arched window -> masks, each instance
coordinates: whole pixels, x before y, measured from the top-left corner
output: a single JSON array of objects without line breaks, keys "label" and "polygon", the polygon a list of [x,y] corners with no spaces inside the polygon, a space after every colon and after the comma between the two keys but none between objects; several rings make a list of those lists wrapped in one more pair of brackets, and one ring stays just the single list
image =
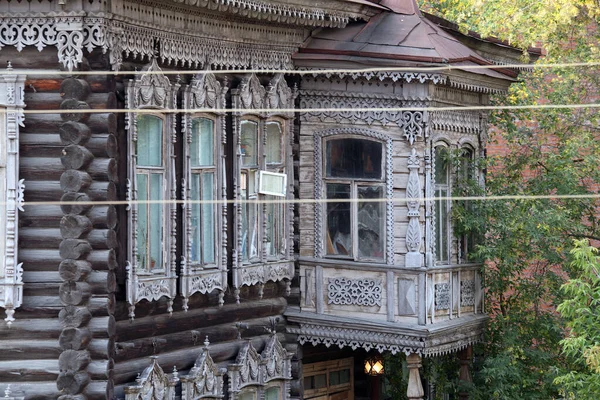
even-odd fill
[{"label": "arched window", "polygon": [[386,252],[386,221],[385,154],[383,142],[359,137],[330,137],[325,140],[324,153],[325,172],[323,178],[323,190],[326,201],[325,208],[325,252],[326,256],[341,257],[356,260],[367,260],[384,261]]}]

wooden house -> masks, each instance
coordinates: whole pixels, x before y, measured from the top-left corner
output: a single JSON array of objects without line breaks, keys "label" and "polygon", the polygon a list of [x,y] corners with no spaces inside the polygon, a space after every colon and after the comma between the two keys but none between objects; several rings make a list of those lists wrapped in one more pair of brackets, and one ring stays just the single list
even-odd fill
[{"label": "wooden house", "polygon": [[7,315],[0,325],[0,387],[10,399],[368,399],[364,362],[374,353],[407,353],[410,372],[409,398],[424,398],[419,374],[420,358],[461,351],[480,339],[484,322],[481,265],[470,262],[471,239],[454,235],[449,197],[457,173],[447,162],[447,154],[460,148],[471,160],[484,155],[488,111],[464,106],[488,106],[490,94],[505,91],[517,75],[513,68],[472,68],[517,61],[518,50],[455,33],[434,18],[423,15],[412,0],[40,0],[0,1],[0,63],[8,68],[0,76],[0,184],[4,195],[1,208],[0,305]]}]

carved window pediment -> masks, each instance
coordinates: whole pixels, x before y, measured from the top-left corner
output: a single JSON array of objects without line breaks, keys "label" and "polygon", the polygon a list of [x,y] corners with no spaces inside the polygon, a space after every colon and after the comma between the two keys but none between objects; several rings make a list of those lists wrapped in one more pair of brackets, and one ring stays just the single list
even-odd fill
[{"label": "carved window pediment", "polygon": [[232,396],[234,396],[244,388],[250,386],[262,386],[264,382],[261,365],[262,363],[262,359],[250,341],[247,341],[239,351],[235,364],[228,365],[229,383],[229,391]]},{"label": "carved window pediment", "polygon": [[136,385],[125,387],[125,400],[175,400],[175,387],[179,381],[177,372],[175,371],[170,375],[166,374],[157,362],[157,357],[153,356],[151,363],[136,380]]},{"label": "carved window pediment", "polygon": [[[176,292],[176,206],[174,144],[177,140],[175,115],[169,111],[176,107],[179,84],[172,84],[159,67],[154,58],[149,65],[144,69],[145,73],[128,82],[126,89],[127,127],[129,137],[128,194],[128,225],[127,298],[130,318],[134,318],[135,304],[142,300],[155,301],[166,295],[169,300],[169,311],[172,312],[172,305]],[[156,200],[170,200],[162,204]]]},{"label": "carved window pediment", "polygon": [[0,232],[3,232],[3,236],[0,240],[0,307],[4,308],[6,315],[5,320],[9,326],[14,320],[14,310],[21,305],[23,295],[22,264],[18,262],[17,256],[18,242],[18,212],[23,210],[24,181],[19,179],[19,128],[23,125],[24,89],[25,75],[16,74],[9,65],[5,74],[0,75],[0,192],[2,196],[0,203]]},{"label": "carved window pediment", "polygon": [[276,74],[270,81],[266,88],[262,85],[258,77],[254,73],[242,79],[237,89],[233,91],[235,104],[235,108],[245,110],[245,114],[254,113],[263,117],[272,116],[280,116],[284,118],[294,118],[294,111],[284,111],[294,109],[294,101],[297,94],[288,86],[283,74]]},{"label": "carved window pediment", "polygon": [[291,379],[291,362],[292,354],[287,352],[280,342],[276,334],[272,334],[267,343],[261,355],[263,361],[264,375],[264,381],[267,383],[273,380],[282,380]]},{"label": "carved window pediment", "polygon": [[182,384],[182,400],[207,399],[220,399],[224,397],[223,388],[223,370],[219,369],[212,359],[209,353],[208,337],[202,352],[187,376],[181,378]]}]

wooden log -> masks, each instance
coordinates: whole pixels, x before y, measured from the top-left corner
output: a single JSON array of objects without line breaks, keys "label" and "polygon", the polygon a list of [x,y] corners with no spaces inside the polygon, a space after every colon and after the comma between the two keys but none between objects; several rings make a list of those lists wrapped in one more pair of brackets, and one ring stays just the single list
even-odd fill
[{"label": "wooden log", "polygon": [[77,112],[68,112],[68,110],[89,110],[90,106],[86,102],[73,99],[67,99],[60,103],[59,109],[64,111],[60,113],[60,115],[63,121],[72,121],[81,122],[85,123],[89,118],[89,113]]},{"label": "wooden log", "polygon": [[88,234],[87,238],[90,243],[94,249],[113,249],[117,248],[119,244],[117,239],[117,235],[115,231],[110,229],[94,229]]},{"label": "wooden log", "polygon": [[69,305],[60,310],[58,318],[64,328],[77,328],[86,326],[88,324],[92,317],[91,313],[87,307],[80,307]]},{"label": "wooden log", "polygon": [[[24,132],[58,132],[63,123],[68,122],[62,119],[58,113],[48,112],[50,113],[28,114],[26,116],[27,123]],[[113,113],[93,113],[87,114],[89,117],[85,123],[90,129],[92,133],[104,133],[117,134],[117,116]]]},{"label": "wooden log", "polygon": [[85,282],[78,282],[68,281],[61,284],[59,291],[59,296],[62,302],[67,305],[81,305],[86,302],[89,298],[91,294],[91,289],[89,284]]},{"label": "wooden log", "polygon": [[45,381],[55,379],[59,375],[58,360],[49,360],[31,359],[25,363],[20,360],[0,361],[0,382],[10,382],[13,380]]},{"label": "wooden log", "polygon": [[[23,305],[19,310],[24,313],[23,318],[29,320],[37,320],[41,321],[47,318],[53,318],[53,320],[58,320],[59,313],[65,306],[56,294],[56,289],[53,294],[44,296],[36,296],[24,298]],[[110,294],[96,295],[91,297],[86,305],[88,309],[94,318],[99,318],[106,317],[112,309],[114,302],[114,294]],[[55,338],[59,336],[57,334]]]},{"label": "wooden log", "polygon": [[2,340],[26,340],[31,339],[35,340],[40,339],[52,339],[56,341],[60,334],[62,327],[56,318],[19,318],[17,323],[17,318],[13,322],[10,329],[4,329],[2,332]]},{"label": "wooden log", "polygon": [[75,239],[64,239],[59,246],[59,252],[60,256],[64,259],[77,259],[84,258],[93,249],[87,240]]},{"label": "wooden log", "polygon": [[86,192],[90,199],[94,201],[113,201],[118,200],[116,183],[112,182],[100,182],[94,181],[89,187]]},{"label": "wooden log", "polygon": [[177,312],[170,316],[169,314],[155,315],[146,318],[137,316],[134,321],[130,322],[127,315],[116,315],[118,319],[125,319],[117,321],[117,332],[121,341],[127,341],[157,335],[165,335],[170,333],[203,328],[216,325],[234,322],[247,319],[281,315],[285,309],[287,302],[282,298],[276,298],[238,304],[226,304],[221,307],[213,307],[198,309],[192,309],[187,312]]},{"label": "wooden log", "polygon": [[37,249],[19,248],[19,261],[26,265],[28,271],[46,271],[50,270],[55,271],[62,260],[63,260],[59,253],[58,249]]},{"label": "wooden log", "polygon": [[63,393],[71,395],[82,393],[90,380],[89,373],[81,371],[77,372],[70,372],[61,372],[56,382],[57,388]]},{"label": "wooden log", "polygon": [[28,400],[45,400],[57,398],[60,394],[56,386],[56,380],[34,382],[23,379],[21,381],[17,381],[14,377],[11,386],[11,393],[12,395],[24,397]]},{"label": "wooden log", "polygon": [[77,192],[81,192],[86,190],[92,183],[92,179],[88,173],[84,171],[79,171],[74,169],[70,169],[64,172],[63,172],[60,178],[60,187],[62,191]]},{"label": "wooden log", "polygon": [[92,137],[86,145],[86,146],[95,156],[100,157],[108,157],[112,158],[118,156],[118,146],[115,134],[97,134]]},{"label": "wooden log", "polygon": [[85,193],[67,192],[61,198],[61,202],[64,202],[66,204],[61,204],[61,210],[66,214],[84,214],[88,212],[93,206],[89,197]]},{"label": "wooden log", "polygon": [[89,365],[87,370],[93,380],[106,380],[113,372],[109,372],[108,368],[111,363],[109,360],[93,360]]},{"label": "wooden log", "polygon": [[67,239],[76,239],[80,238],[85,235],[92,230],[92,223],[88,217],[80,215],[73,214],[69,214],[62,217],[60,224],[60,231],[62,238]]},{"label": "wooden log", "polygon": [[60,92],[61,96],[65,99],[70,99],[85,100],[91,92],[89,84],[86,80],[80,79],[71,78],[67,78],[61,83],[60,88]]},{"label": "wooden log", "polygon": [[[85,393],[87,400],[96,400],[115,399],[114,386],[113,381],[99,381],[95,380],[90,382],[86,388],[84,393]],[[120,396],[122,397],[117,398],[124,398],[124,396]]]},{"label": "wooden log", "polygon": [[[37,205],[33,207],[25,207],[25,211],[20,214],[19,222],[21,229],[27,227],[49,228],[50,227],[54,228],[58,227],[61,219],[64,214],[58,205]],[[27,199],[31,201],[37,201],[39,200]]]},{"label": "wooden log", "polygon": [[78,351],[69,349],[64,351],[60,354],[58,362],[60,371],[78,371],[86,369],[90,363],[91,359],[90,353],[86,350],[82,350]]},{"label": "wooden log", "polygon": [[94,93],[111,92],[115,92],[116,87],[114,75],[109,75],[95,74],[93,75],[87,75],[85,78],[89,85],[92,92]]},{"label": "wooden log", "polygon": [[[94,337],[90,343],[88,349],[93,359],[112,359],[114,352],[114,339],[100,339]],[[114,361],[113,364],[114,367]]]},{"label": "wooden log", "polygon": [[95,270],[114,270],[118,265],[115,249],[103,250],[98,250],[94,249],[86,259],[92,263],[92,268]]},{"label": "wooden log", "polygon": [[61,283],[63,282],[58,271],[35,271],[25,270],[23,274],[23,281],[25,284],[32,283],[44,283],[48,282]]},{"label": "wooden log", "polygon": [[88,400],[86,396],[83,394],[78,394],[76,395],[63,395],[58,397],[58,400]]},{"label": "wooden log", "polygon": [[53,282],[49,282],[35,283],[28,283],[23,289],[23,296],[28,297],[47,296],[56,295],[57,291],[59,288],[62,282]]},{"label": "wooden log", "polygon": [[89,329],[85,328],[66,328],[61,331],[59,338],[59,344],[62,350],[66,350],[70,349],[75,350],[82,350],[87,348],[89,343],[92,338],[92,334]]},{"label": "wooden log", "polygon": [[85,281],[88,276],[92,270],[90,262],[85,260],[80,260],[66,259],[61,262],[59,266],[59,273],[61,278],[65,281]]},{"label": "wooden log", "polygon": [[61,352],[56,339],[24,340],[3,340],[1,342],[2,351],[0,351],[0,361],[43,359],[50,359],[57,360]]},{"label": "wooden log", "polygon": [[64,146],[57,134],[48,133],[22,133],[19,138],[20,153],[21,157],[35,157],[42,154],[46,157],[60,157]]},{"label": "wooden log", "polygon": [[[68,110],[77,109],[77,105],[84,104],[92,110],[98,110],[115,109],[117,105],[116,97],[114,93],[93,93],[85,99],[68,99],[65,97],[61,97],[56,93],[37,93],[35,94],[29,93],[27,103],[28,109],[42,110],[50,112],[54,111],[59,113],[59,110],[68,109]],[[70,105],[63,105],[67,101],[71,101]],[[72,121],[80,121],[75,119]]]},{"label": "wooden log", "polygon": [[60,126],[59,131],[59,135],[61,140],[63,144],[68,145],[68,144],[85,145],[91,137],[91,131],[89,127],[85,124],[77,122],[66,122]]},{"label": "wooden log", "polygon": [[115,229],[118,224],[118,218],[117,214],[116,207],[112,206],[95,206],[88,212],[87,216],[90,220],[94,228],[99,229]]},{"label": "wooden log", "polygon": [[63,154],[61,158],[62,165],[67,169],[85,169],[91,163],[94,158],[92,154],[88,149],[83,146],[77,145],[67,145],[63,150]]},{"label": "wooden log", "polygon": [[101,181],[107,181],[118,182],[118,166],[116,160],[113,158],[108,158],[104,159],[96,159],[89,164],[88,171],[92,177],[96,180]]},{"label": "wooden log", "polygon": [[19,242],[20,248],[35,248],[39,249],[48,248],[56,248],[61,241],[60,230],[53,228],[34,228],[24,227],[19,230],[20,241]]}]

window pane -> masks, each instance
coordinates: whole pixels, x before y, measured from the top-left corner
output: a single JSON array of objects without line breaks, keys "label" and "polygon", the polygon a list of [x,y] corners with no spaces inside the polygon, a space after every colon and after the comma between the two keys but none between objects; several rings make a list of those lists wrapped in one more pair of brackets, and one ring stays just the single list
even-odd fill
[{"label": "window pane", "polygon": [[137,149],[136,147],[137,163],[138,166],[162,166],[162,146],[163,142],[162,137],[162,130],[163,124],[162,119],[152,115],[139,115],[137,121]]},{"label": "window pane", "polygon": [[192,121],[192,142],[190,152],[190,161],[192,167],[205,166],[212,166],[214,163],[213,153],[214,149],[213,121],[205,118],[197,118]]},{"label": "window pane", "polygon": [[256,171],[252,170],[247,172],[242,172],[241,178],[242,222],[242,260],[247,261],[258,255],[258,205],[256,201],[257,197],[256,192]]},{"label": "window pane", "polygon": [[336,178],[377,179],[382,179],[382,144],[378,142],[361,139],[336,139],[326,141],[326,176]]},{"label": "window pane", "polygon": [[[385,221],[385,201],[377,201],[384,199],[384,191],[382,186],[358,186],[358,196],[359,200],[358,205],[358,252],[360,258],[373,258],[382,259],[384,255]],[[360,201],[364,199],[369,201]]]},{"label": "window pane", "polygon": [[280,123],[276,122],[268,122],[266,125],[266,134],[267,136],[265,154],[266,152],[266,163],[282,163],[282,131]]},{"label": "window pane", "polygon": [[258,123],[251,121],[242,121],[241,126],[241,138],[240,136],[241,145],[240,150],[242,155],[241,160],[242,166],[251,166],[258,165],[257,147],[258,135]]},{"label": "window pane", "polygon": [[350,370],[348,369],[344,369],[339,371],[340,380],[339,383],[342,384],[349,383],[350,381]]},{"label": "window pane", "polygon": [[148,200],[148,182],[147,175],[143,174],[136,174],[137,182],[137,197],[140,202],[138,206],[137,238],[137,260],[139,268],[146,270],[148,269],[148,245],[149,247],[148,238],[148,205],[144,201]]},{"label": "window pane", "polygon": [[334,255],[352,255],[351,215],[350,194],[350,185],[346,184],[326,184],[326,196],[328,200],[336,199],[345,200],[341,202],[327,202],[327,236],[326,240],[327,254]]},{"label": "window pane", "polygon": [[266,238],[267,242],[267,256],[277,256],[283,254],[285,250],[284,215],[284,205],[281,201],[281,198],[270,196],[266,196],[264,199],[268,201],[267,206],[267,212],[265,217],[267,220]]},{"label": "window pane", "polygon": [[[448,217],[448,204],[447,200],[436,200],[435,204],[436,210],[436,259],[440,262],[447,262],[448,260]],[[444,189],[439,189],[435,191],[435,198],[444,198],[448,196],[448,190]]]},{"label": "window pane", "polygon": [[[189,261],[194,264],[201,263],[201,231],[200,227],[202,222],[201,207],[199,203],[194,202],[191,206],[191,235],[189,239],[191,247],[191,257]],[[195,173],[191,175],[191,201],[199,201],[201,197],[201,174]]]},{"label": "window pane", "polygon": [[339,371],[332,371],[334,372],[330,372],[329,378],[330,382],[330,386],[334,386],[339,384],[340,378]]},{"label": "window pane", "polygon": [[280,388],[278,387],[270,387],[272,388],[268,388],[265,393],[265,400],[280,400]]},{"label": "window pane", "polygon": [[[150,269],[159,269],[163,268],[162,262],[163,222],[163,211],[164,205],[161,203],[155,203],[149,205],[149,217],[150,225],[149,229],[150,237]],[[163,200],[163,192],[162,188],[163,178],[162,174],[150,174],[150,200]]]},{"label": "window pane", "polygon": [[435,184],[448,184],[448,151],[446,147],[442,146],[435,147]]},{"label": "window pane", "polygon": [[252,392],[246,392],[242,393],[238,396],[238,400],[256,400],[256,394],[253,390]]},{"label": "window pane", "polygon": [[202,198],[205,202],[202,206],[202,225],[203,247],[203,260],[205,264],[215,264],[215,211],[214,213],[215,206],[212,202],[214,199],[214,192],[213,188],[214,184],[214,173],[203,173],[202,188]]},{"label": "window pane", "polygon": [[321,374],[314,376],[315,388],[316,389],[324,388],[327,387],[327,378],[326,374]]}]

